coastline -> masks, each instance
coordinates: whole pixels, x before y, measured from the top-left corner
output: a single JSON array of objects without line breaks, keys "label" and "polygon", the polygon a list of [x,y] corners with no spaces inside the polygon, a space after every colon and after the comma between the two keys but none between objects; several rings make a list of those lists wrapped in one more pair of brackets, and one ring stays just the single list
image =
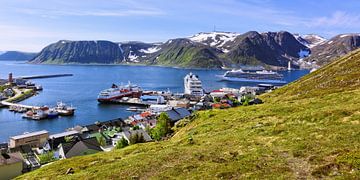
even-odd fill
[{"label": "coastline", "polygon": [[[213,68],[209,68],[189,67],[176,66],[166,65],[147,64],[141,63],[114,63],[110,64],[98,63],[35,63],[25,62],[25,64],[38,65],[45,65],[64,66],[135,66],[144,67],[148,66],[155,67],[172,68],[177,69],[183,69],[206,70],[226,70],[239,69],[242,67],[229,67]],[[268,65],[264,65],[264,67],[266,67],[274,71],[280,71],[287,70],[287,67],[273,66]],[[294,70],[301,70],[306,69],[308,68],[301,68],[297,69]]]}]

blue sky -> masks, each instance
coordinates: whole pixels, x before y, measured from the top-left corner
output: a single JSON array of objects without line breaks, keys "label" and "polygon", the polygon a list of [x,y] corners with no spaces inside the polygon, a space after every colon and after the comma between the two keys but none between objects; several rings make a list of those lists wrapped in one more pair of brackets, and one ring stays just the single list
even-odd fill
[{"label": "blue sky", "polygon": [[313,33],[321,35],[328,38],[341,33],[359,32],[360,26],[360,0],[319,0],[315,1],[303,0],[171,0],[48,0],[0,0],[0,51],[10,50],[33,51],[40,51],[44,46],[62,39],[77,40],[110,40],[116,42],[134,40],[149,42],[158,42],[173,38],[189,36],[199,32],[207,32],[212,31],[215,25],[217,30],[242,33],[252,30],[263,32],[284,30],[294,33],[308,34]]}]

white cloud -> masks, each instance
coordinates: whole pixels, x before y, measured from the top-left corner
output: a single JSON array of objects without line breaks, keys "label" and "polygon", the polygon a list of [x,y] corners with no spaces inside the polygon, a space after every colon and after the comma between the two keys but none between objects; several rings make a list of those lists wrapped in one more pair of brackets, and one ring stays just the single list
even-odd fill
[{"label": "white cloud", "polygon": [[338,27],[343,28],[352,27],[352,28],[356,27],[360,27],[360,14],[351,14],[346,12],[340,11],[335,11],[331,16],[327,17],[322,17],[314,18],[314,19],[310,21],[309,26],[312,27]]},{"label": "white cloud", "polygon": [[21,9],[17,9],[17,12],[30,15],[38,15],[42,17],[57,18],[55,17],[62,16],[90,16],[109,17],[113,17],[134,16],[142,16],[140,15],[149,16],[153,16],[165,14],[163,12],[159,10],[145,9],[141,9],[119,10],[107,10],[103,9],[85,10],[65,10],[59,9],[61,10],[49,9],[41,9],[27,8],[23,8]]},{"label": "white cloud", "polygon": [[112,17],[135,16],[152,16],[163,15],[164,13],[162,10],[152,6],[152,4],[146,1],[140,1],[118,0],[106,0],[106,4],[104,1],[100,0],[74,1],[65,0],[61,1],[51,0],[44,0],[36,1],[29,0],[22,3],[21,1],[17,0],[13,0],[14,2],[7,4],[7,7],[19,13],[30,15],[38,15],[42,17],[50,17],[52,18],[62,16],[89,16]]}]

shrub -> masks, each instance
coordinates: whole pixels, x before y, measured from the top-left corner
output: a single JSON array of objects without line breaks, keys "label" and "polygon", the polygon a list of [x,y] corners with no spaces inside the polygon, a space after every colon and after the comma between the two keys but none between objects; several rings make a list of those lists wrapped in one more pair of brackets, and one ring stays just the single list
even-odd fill
[{"label": "shrub", "polygon": [[139,133],[134,133],[136,134],[131,135],[129,140],[130,142],[130,144],[144,143],[145,141],[143,134]]},{"label": "shrub", "polygon": [[106,142],[105,138],[101,135],[97,137],[97,139],[98,143],[102,146],[106,146]]},{"label": "shrub", "polygon": [[120,149],[125,147],[129,145],[127,140],[123,137],[122,139],[118,141],[115,147],[116,149]]},{"label": "shrub", "polygon": [[171,133],[171,130],[170,119],[166,113],[161,113],[157,120],[157,123],[154,129],[151,130],[151,135],[153,139],[157,140],[161,140],[161,138],[166,136],[169,133]]},{"label": "shrub", "polygon": [[44,164],[57,160],[54,156],[54,152],[53,151],[49,151],[51,152],[48,152],[44,154],[39,155],[38,157],[40,161],[40,164]]}]

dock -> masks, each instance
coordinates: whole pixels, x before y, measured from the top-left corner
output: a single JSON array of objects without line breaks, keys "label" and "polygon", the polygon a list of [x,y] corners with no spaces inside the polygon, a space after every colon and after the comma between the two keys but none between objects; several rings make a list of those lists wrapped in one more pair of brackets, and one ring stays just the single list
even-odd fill
[{"label": "dock", "polygon": [[14,79],[40,79],[49,78],[64,77],[69,76],[73,76],[73,74],[51,74],[49,75],[39,75],[23,76],[17,77]]},{"label": "dock", "polygon": [[2,101],[1,100],[0,105],[11,107],[9,106],[15,106],[28,109],[39,109],[42,107],[36,106],[25,105],[13,103],[4,101]]},{"label": "dock", "polygon": [[129,105],[134,106],[147,107],[151,105],[146,103],[141,102],[138,98],[132,98],[128,100],[123,100],[117,99],[119,100],[113,100],[109,102],[106,103],[108,104],[116,104]]}]

